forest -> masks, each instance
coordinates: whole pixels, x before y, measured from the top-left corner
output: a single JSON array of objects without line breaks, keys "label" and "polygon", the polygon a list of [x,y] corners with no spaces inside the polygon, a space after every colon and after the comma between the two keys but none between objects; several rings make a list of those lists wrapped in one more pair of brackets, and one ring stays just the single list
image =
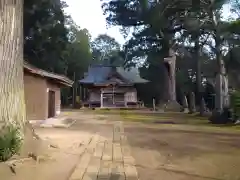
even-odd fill
[{"label": "forest", "polygon": [[[219,109],[223,109],[226,104],[226,98],[223,94],[239,88],[239,78],[238,71],[240,67],[239,57],[240,33],[240,2],[237,0],[232,0],[228,1],[224,0],[161,0],[157,1],[153,0],[102,0],[102,8],[109,26],[119,26],[123,37],[131,37],[124,45],[120,45],[115,39],[105,34],[99,35],[97,38],[93,39],[87,29],[82,28],[77,25],[70,16],[63,12],[68,3],[61,1],[57,1],[33,0],[24,2],[24,59],[34,65],[40,68],[57,73],[64,74],[74,81],[81,79],[90,64],[99,63],[106,63],[112,65],[123,66],[127,68],[138,67],[142,77],[150,81],[147,87],[145,86],[139,88],[139,95],[146,105],[151,105],[153,97],[159,105],[164,100],[163,83],[163,59],[168,56],[169,49],[174,49],[177,55],[176,66],[176,82],[177,100],[181,105],[186,97],[190,102],[193,93],[197,106],[200,106],[203,100],[208,110]],[[226,7],[231,10],[231,14],[226,15]],[[225,85],[225,89],[221,88]]]}]

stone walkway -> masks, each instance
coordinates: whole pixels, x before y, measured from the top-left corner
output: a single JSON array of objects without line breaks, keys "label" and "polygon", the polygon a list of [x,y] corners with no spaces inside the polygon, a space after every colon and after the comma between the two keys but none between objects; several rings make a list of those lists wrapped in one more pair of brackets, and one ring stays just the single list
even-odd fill
[{"label": "stone walkway", "polygon": [[76,166],[73,170],[70,176],[69,180],[138,180],[137,170],[136,170],[134,158],[131,156],[130,147],[124,134],[123,126],[121,122],[116,122],[114,125],[112,137],[110,138],[106,138],[101,136],[97,133],[90,138],[88,143],[80,148],[80,151],[82,151]]}]

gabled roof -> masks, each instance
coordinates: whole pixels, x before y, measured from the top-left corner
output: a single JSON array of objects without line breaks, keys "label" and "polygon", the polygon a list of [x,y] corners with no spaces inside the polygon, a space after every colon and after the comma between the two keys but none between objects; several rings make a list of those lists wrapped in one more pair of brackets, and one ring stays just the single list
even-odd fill
[{"label": "gabled roof", "polygon": [[24,62],[24,70],[32,74],[33,74],[43,77],[54,80],[58,83],[66,86],[70,86],[71,87],[73,83],[74,82],[65,76],[46,71],[35,67],[35,66],[28,64],[30,63]]},{"label": "gabled roof", "polygon": [[[93,84],[97,85],[100,84],[111,83],[109,80],[111,73],[116,72],[121,78],[125,80],[124,83],[127,84],[128,84],[147,83],[148,81],[144,79],[141,78],[137,69],[125,70],[124,68],[120,67],[107,66],[99,65],[95,65],[89,67],[87,75],[84,79],[80,80],[79,82],[83,84]],[[120,81],[119,83],[121,84]]]}]

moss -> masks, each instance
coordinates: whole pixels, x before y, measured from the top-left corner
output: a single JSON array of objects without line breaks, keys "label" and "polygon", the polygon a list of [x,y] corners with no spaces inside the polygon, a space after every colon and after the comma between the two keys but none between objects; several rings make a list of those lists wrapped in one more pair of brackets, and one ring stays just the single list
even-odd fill
[{"label": "moss", "polygon": [[22,142],[22,138],[20,138],[19,134],[20,130],[11,126],[7,126],[3,128],[2,128],[1,132],[0,141],[0,161],[5,161],[12,157],[13,155],[18,153],[20,149]]}]

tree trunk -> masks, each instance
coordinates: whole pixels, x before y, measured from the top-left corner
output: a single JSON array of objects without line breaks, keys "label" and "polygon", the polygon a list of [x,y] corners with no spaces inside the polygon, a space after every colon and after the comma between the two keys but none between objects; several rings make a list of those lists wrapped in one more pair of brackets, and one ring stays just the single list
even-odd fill
[{"label": "tree trunk", "polygon": [[189,113],[191,114],[196,112],[195,100],[195,96],[194,92],[191,92],[189,96]]},{"label": "tree trunk", "polygon": [[220,20],[218,16],[219,15],[215,13],[213,9],[211,9],[211,17],[213,24],[214,31],[215,37],[215,43],[216,57],[217,65],[218,69],[216,77],[216,84],[215,89],[216,93],[215,102],[215,112],[219,112],[220,114],[223,112],[223,108],[228,106],[229,105],[228,86],[228,78],[226,74],[226,71],[224,62],[222,58],[221,49],[221,39],[219,31],[219,27],[218,24]]},{"label": "tree trunk", "polygon": [[206,111],[206,104],[204,98],[202,98],[200,104],[200,116],[203,116]]},{"label": "tree trunk", "polygon": [[228,107],[229,105],[228,87],[228,78],[226,74],[225,65],[221,55],[220,44],[220,38],[218,34],[216,34],[215,43],[216,41],[216,58],[217,62],[218,70],[216,78],[216,86],[215,88],[216,90],[215,107],[215,111],[220,112],[222,112],[224,107]]},{"label": "tree trunk", "polygon": [[0,51],[0,92],[1,96],[0,101],[0,109],[1,121],[0,119],[2,125],[10,125],[22,129],[21,134],[23,136],[23,129],[25,125],[26,120],[25,109],[24,90],[23,77],[23,0],[0,0],[0,10],[1,14],[0,19],[0,32],[1,36],[0,41],[1,46]]},{"label": "tree trunk", "polygon": [[201,69],[201,63],[199,53],[200,49],[199,40],[199,33],[196,33],[195,38],[194,56],[194,59],[192,60],[196,61],[196,81],[197,89],[196,98],[197,102],[195,103],[199,104],[201,102],[202,96],[201,98],[202,94],[202,86]]},{"label": "tree trunk", "polygon": [[170,79],[169,74],[170,68],[168,63],[164,63],[164,73],[163,71],[164,79],[164,84],[163,99],[164,103],[168,102],[170,98],[171,92]]},{"label": "tree trunk", "polygon": [[167,73],[166,77],[167,75],[166,82],[167,80],[166,84],[168,92],[168,101],[176,101],[176,79],[175,75],[176,76],[175,72],[176,70],[175,71],[176,56],[173,50],[171,48],[169,51],[169,57],[164,58],[165,68],[167,69]]}]

